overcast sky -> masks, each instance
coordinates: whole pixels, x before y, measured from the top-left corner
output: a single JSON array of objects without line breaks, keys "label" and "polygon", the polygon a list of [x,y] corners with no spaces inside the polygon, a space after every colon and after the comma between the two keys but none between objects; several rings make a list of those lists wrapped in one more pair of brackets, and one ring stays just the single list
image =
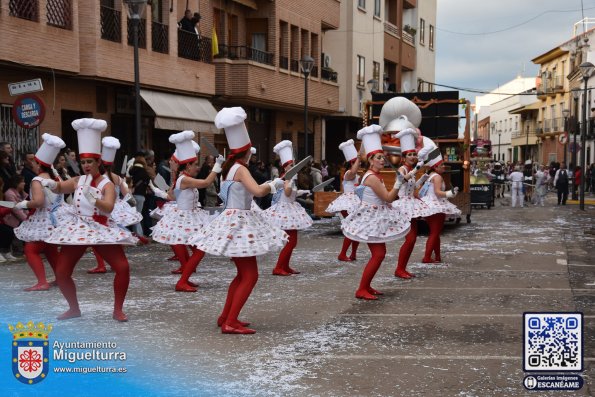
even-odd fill
[{"label": "overcast sky", "polygon": [[[536,76],[539,68],[531,60],[573,37],[573,25],[582,19],[581,2],[584,10],[584,16],[595,18],[595,0],[504,0],[437,0],[436,67],[436,83],[464,88],[471,88],[489,91],[513,79],[520,74],[526,77]],[[482,95],[460,90],[460,96],[474,101],[475,95]],[[436,87],[437,90],[446,90],[447,88]],[[591,49],[595,49],[595,43],[591,43]],[[595,27],[594,23],[586,29]]]}]

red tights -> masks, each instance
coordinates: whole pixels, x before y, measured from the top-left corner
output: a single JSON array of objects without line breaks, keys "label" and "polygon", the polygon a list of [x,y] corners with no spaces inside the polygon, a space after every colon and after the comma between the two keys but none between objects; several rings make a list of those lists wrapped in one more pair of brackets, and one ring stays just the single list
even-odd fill
[{"label": "red tights", "polygon": [[289,239],[285,246],[280,253],[278,260],[272,274],[275,275],[287,276],[293,274],[299,274],[299,272],[291,268],[290,268],[289,264],[293,250],[297,246],[298,234],[298,230],[284,230],[289,235]]},{"label": "red tights", "polygon": [[[88,246],[66,245],[61,247],[60,256],[55,271],[58,285],[69,305],[69,310],[57,318],[61,320],[80,316],[80,310],[77,297],[76,288],[72,275],[75,266],[82,256]],[[127,321],[126,315],[122,311],[125,298],[128,288],[130,278],[128,262],[123,249],[122,245],[97,245],[93,246],[97,251],[107,262],[115,273],[113,286],[115,295],[114,304],[113,318],[119,321]]]},{"label": "red tights", "polygon": [[171,247],[175,255],[175,256],[180,263],[180,267],[177,269],[172,271],[171,273],[177,274],[181,274],[184,268],[185,263],[188,261],[190,255],[189,254],[186,245],[180,244],[176,244],[178,245],[171,245]]},{"label": "red tights", "polygon": [[87,272],[91,274],[102,273],[106,273],[106,269],[104,260],[103,259],[95,247],[91,247],[93,253],[95,257],[97,262],[97,266],[93,269],[88,270]]},{"label": "red tights", "polygon": [[401,248],[400,248],[395,276],[398,277],[408,279],[414,277],[414,275],[406,271],[406,267],[416,242],[418,231],[418,226],[417,219],[411,219],[411,227],[409,232],[406,236],[405,240]]},{"label": "red tights", "polygon": [[[438,213],[426,218],[429,228],[429,235],[426,243],[425,254],[423,260],[424,264],[425,263],[441,262],[440,247],[440,235],[444,225],[445,219],[445,213]],[[432,260],[432,251],[435,255],[435,260]]]},{"label": "red tights", "polygon": [[[341,261],[352,261],[356,260],[356,256],[358,245],[359,247],[359,242],[351,240],[345,236],[344,238],[341,251],[337,258]],[[348,215],[347,211],[344,210],[340,212],[345,219]],[[347,251],[350,245],[352,247],[350,256],[347,258]]]},{"label": "red tights", "polygon": [[[188,253],[184,245],[180,245],[183,249],[180,253],[176,253],[182,264],[182,274],[179,281],[176,285],[176,290],[184,292],[196,292],[197,285],[189,281],[190,276],[195,272],[197,267],[204,256],[205,252],[198,249],[194,247],[191,247],[192,251],[193,251],[192,256],[188,257]],[[183,251],[186,257],[184,261],[181,256]],[[179,246],[173,246],[174,248]]]},{"label": "red tights", "polygon": [[[248,323],[243,323],[238,320],[239,314],[251,293],[258,280],[258,270],[256,257],[235,257],[231,259],[235,263],[237,270],[237,275],[229,285],[228,292],[225,304],[221,314],[217,323],[222,324],[222,331],[228,333],[254,333],[254,331],[243,327]],[[226,328],[234,331],[226,332]]]},{"label": "red tights", "polygon": [[48,244],[42,241],[36,241],[34,242],[26,242],[24,248],[24,253],[29,265],[33,271],[37,279],[37,284],[31,287],[25,289],[25,291],[38,291],[50,289],[50,286],[46,278],[45,269],[41,255],[43,253],[48,261],[55,274],[56,265],[58,261],[58,245]]},{"label": "red tights", "polygon": [[367,243],[371,253],[371,257],[368,262],[363,272],[359,287],[355,294],[356,298],[362,299],[373,300],[377,299],[376,295],[381,295],[382,293],[372,288],[371,283],[380,266],[386,255],[386,243]]}]

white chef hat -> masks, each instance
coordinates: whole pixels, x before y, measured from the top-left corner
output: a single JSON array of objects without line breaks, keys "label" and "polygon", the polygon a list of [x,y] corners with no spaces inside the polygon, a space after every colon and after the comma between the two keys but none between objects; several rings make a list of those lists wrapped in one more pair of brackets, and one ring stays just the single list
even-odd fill
[{"label": "white chef hat", "polygon": [[378,125],[372,124],[374,125],[367,126],[361,129],[357,132],[357,138],[361,140],[365,151],[368,158],[376,153],[383,152],[382,146],[381,139],[382,128]]},{"label": "white chef hat", "polygon": [[101,158],[103,163],[107,165],[113,164],[117,150],[121,147],[120,142],[117,138],[110,136],[106,136],[101,140],[102,145],[102,149]]},{"label": "white chef hat", "polygon": [[401,154],[404,155],[409,152],[416,152],[416,140],[418,136],[418,132],[412,128],[407,128],[395,134],[392,135],[393,138],[398,138],[400,142]]},{"label": "white chef hat", "polygon": [[[425,163],[432,168],[436,168],[437,167],[441,164],[443,163],[443,157],[438,148],[436,148],[431,152],[429,157],[433,157],[426,161]],[[434,156],[431,156],[433,152]]]},{"label": "white chef hat", "polygon": [[101,133],[107,129],[107,123],[105,120],[89,118],[81,118],[73,121],[71,125],[77,132],[77,136],[79,148],[79,158],[92,158],[101,159]]},{"label": "white chef hat", "polygon": [[355,147],[353,139],[349,139],[339,145],[339,149],[342,150],[344,156],[346,160],[347,161],[351,161],[355,160],[358,156],[358,153]]},{"label": "white chef hat", "polygon": [[[198,154],[200,151],[200,147],[199,145],[196,141],[192,140],[192,145],[195,152],[198,158]],[[172,157],[174,161],[179,163],[178,156],[178,152],[177,147],[172,156]]]},{"label": "white chef hat", "polygon": [[56,136],[46,133],[42,134],[43,143],[42,144],[35,154],[35,158],[37,162],[48,167],[51,167],[56,157],[62,148],[66,146],[63,140]]},{"label": "white chef hat", "polygon": [[385,132],[399,131],[405,129],[395,120],[404,115],[408,121],[412,124],[412,127],[416,128],[420,126],[422,119],[421,111],[417,105],[408,99],[403,97],[395,97],[388,100],[382,107],[380,115],[379,122]]},{"label": "white chef hat", "polygon": [[279,155],[282,168],[294,162],[293,155],[292,142],[288,140],[284,140],[274,146],[273,151]]},{"label": "white chef hat", "polygon": [[176,150],[174,156],[176,157],[178,164],[184,164],[192,162],[197,159],[197,154],[192,143],[195,135],[193,131],[187,130],[174,134],[170,135],[169,140],[172,143],[176,145]]},{"label": "white chef hat", "polygon": [[251,142],[244,121],[248,117],[244,109],[240,107],[233,107],[231,108],[224,108],[219,111],[216,116],[214,122],[217,128],[223,128],[230,148],[231,154],[239,153],[249,149],[251,146]]}]

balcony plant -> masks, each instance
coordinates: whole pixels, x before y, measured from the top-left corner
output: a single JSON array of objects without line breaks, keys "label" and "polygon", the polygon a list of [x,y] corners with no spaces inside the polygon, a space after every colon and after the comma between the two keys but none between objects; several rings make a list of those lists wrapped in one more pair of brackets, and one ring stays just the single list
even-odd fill
[{"label": "balcony plant", "polygon": [[416,32],[416,29],[412,27],[408,24],[405,24],[403,30],[413,36],[415,36]]}]

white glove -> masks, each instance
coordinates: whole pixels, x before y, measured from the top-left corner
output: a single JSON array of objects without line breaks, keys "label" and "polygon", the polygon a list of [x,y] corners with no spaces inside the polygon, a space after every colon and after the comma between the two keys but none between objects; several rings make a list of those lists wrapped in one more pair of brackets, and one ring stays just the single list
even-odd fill
[{"label": "white glove", "polygon": [[49,188],[51,190],[56,190],[58,183],[55,181],[51,179],[42,179],[41,182],[42,186],[45,187]]},{"label": "white glove", "polygon": [[401,187],[404,181],[404,179],[403,175],[399,172],[397,172],[396,181],[394,188],[395,190],[399,190]]},{"label": "white glove", "polygon": [[268,182],[267,184],[269,185],[270,189],[270,194],[274,194],[273,195],[277,192],[277,189],[274,182]]},{"label": "white glove", "polygon": [[222,169],[222,165],[225,161],[225,158],[221,155],[220,155],[215,159],[215,163],[213,166],[212,171],[218,174],[221,173]]},{"label": "white glove", "polygon": [[30,201],[24,200],[16,204],[14,208],[21,209],[28,209],[28,202]]},{"label": "white glove", "polygon": [[154,193],[156,197],[166,200],[168,199],[168,197],[167,193],[163,191],[154,185],[152,181],[150,181],[149,184],[150,187]]},{"label": "white glove", "polygon": [[458,191],[458,187],[456,187],[451,190],[446,192],[446,197],[450,199],[450,198],[454,198],[457,195]]},{"label": "white glove", "polygon": [[416,182],[416,188],[418,188],[422,186],[427,180],[429,177],[429,175],[424,173]]},{"label": "white glove", "polygon": [[410,178],[415,178],[416,172],[417,174],[417,169],[414,168],[414,169],[410,171],[410,172],[405,175],[405,179],[408,180],[412,179]]},{"label": "white glove", "polygon": [[456,186],[452,189],[455,195],[458,194],[459,190],[459,188],[460,187]]},{"label": "white glove", "polygon": [[91,205],[95,206],[96,202],[99,197],[95,191],[90,190],[90,187],[87,185],[85,185],[82,190],[84,197],[88,200]]},{"label": "white glove", "polygon": [[308,195],[312,194],[311,193],[311,191],[309,190],[297,190],[297,196]]},{"label": "white glove", "polygon": [[283,188],[284,188],[285,182],[283,179],[279,178],[275,178],[272,182],[277,190]]}]

